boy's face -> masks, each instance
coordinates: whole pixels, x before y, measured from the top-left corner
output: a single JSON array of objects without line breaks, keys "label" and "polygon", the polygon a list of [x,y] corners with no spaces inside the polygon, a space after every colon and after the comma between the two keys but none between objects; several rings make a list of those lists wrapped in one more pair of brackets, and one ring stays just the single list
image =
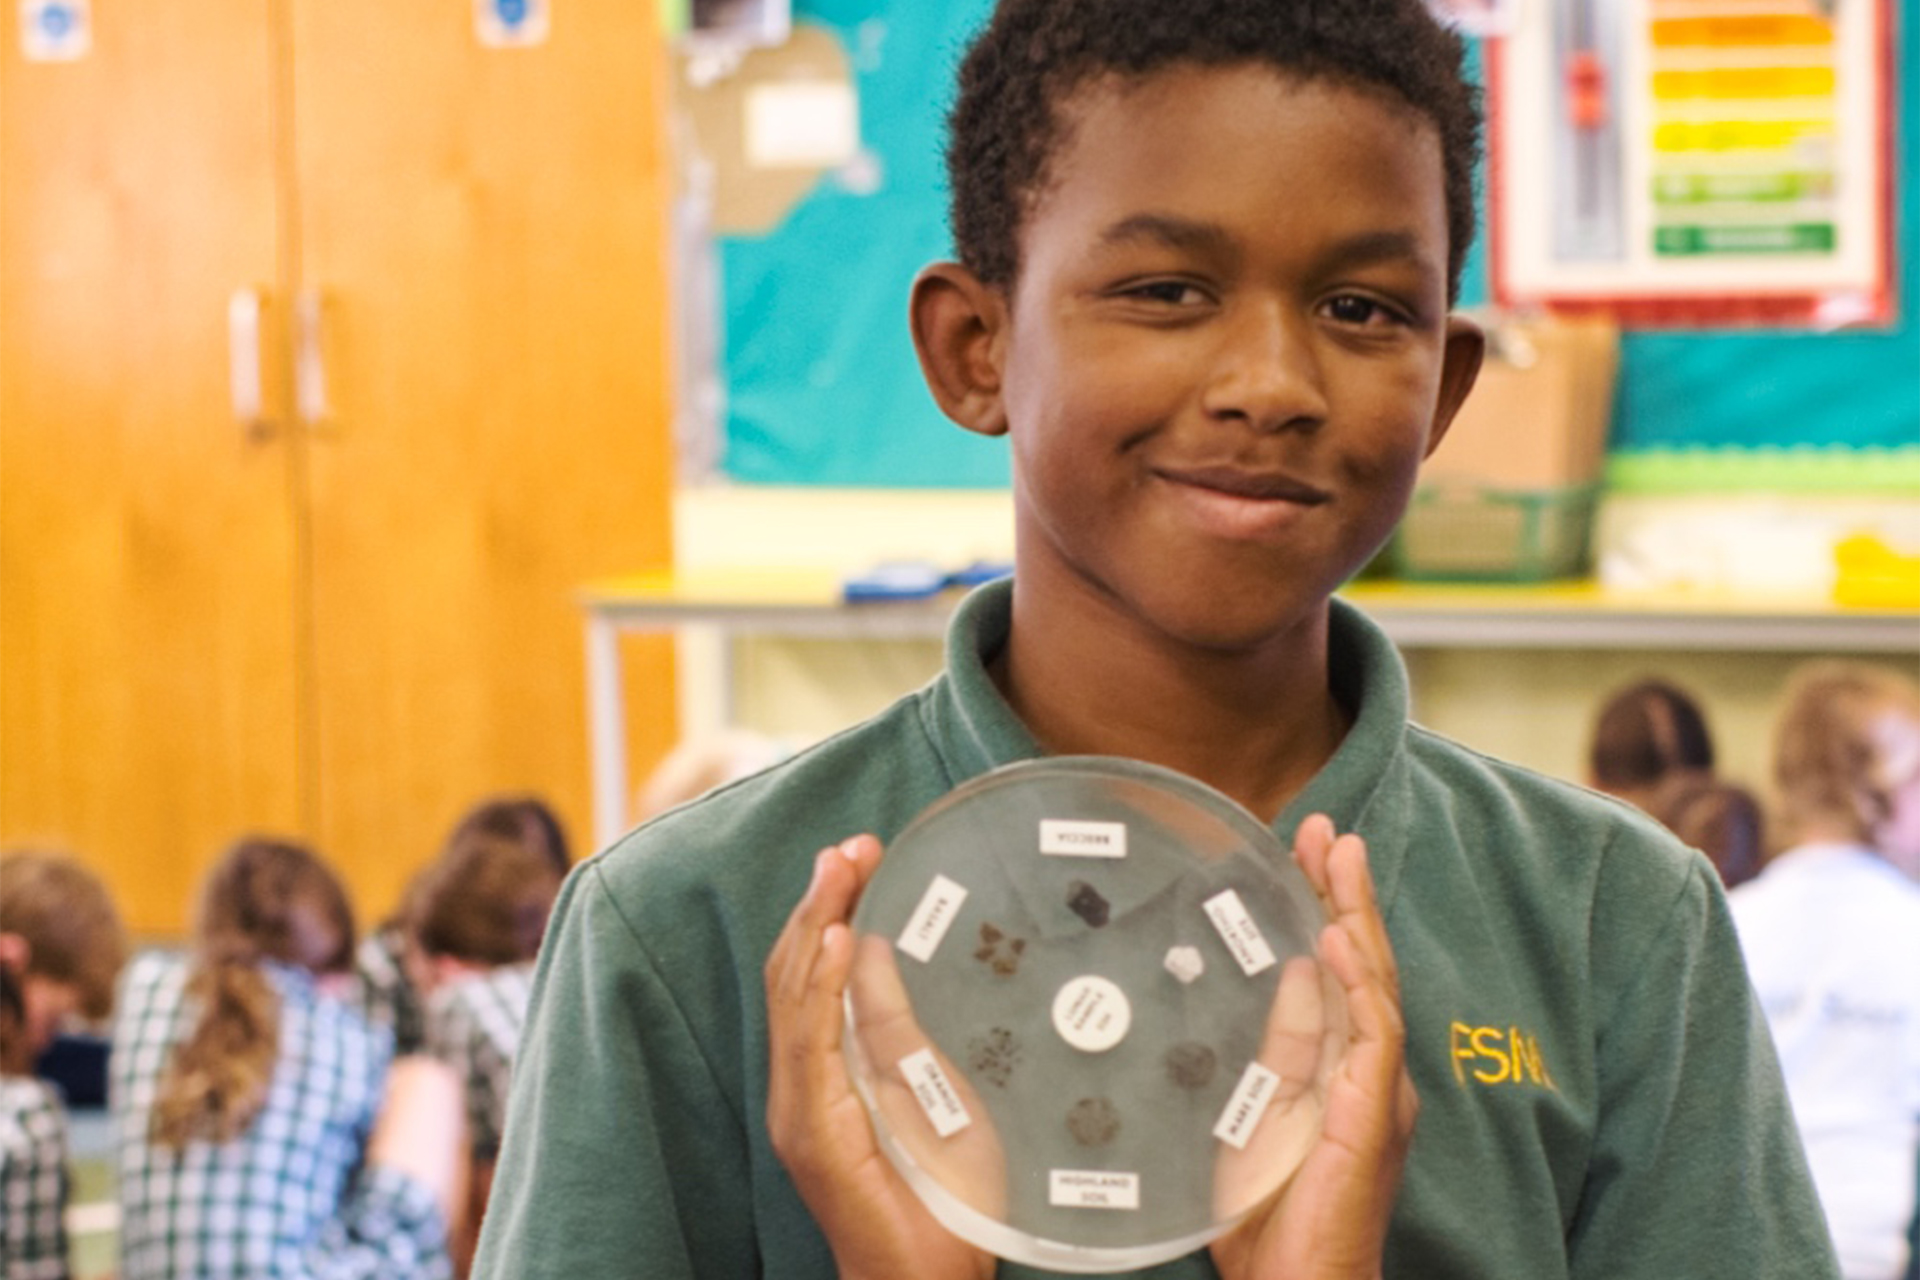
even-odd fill
[{"label": "boy's face", "polygon": [[1024,224],[1020,275],[995,322],[1005,327],[988,346],[997,382],[993,412],[968,424],[1011,433],[1022,581],[1051,595],[1088,591],[1159,632],[1208,647],[1241,649],[1323,616],[1326,597],[1382,544],[1405,507],[1420,463],[1470,386],[1480,353],[1479,333],[1447,316],[1448,236],[1440,147],[1432,125],[1369,94],[1248,64],[1217,68],[1179,66],[1130,82],[1099,81],[1074,94],[1043,193]]}]

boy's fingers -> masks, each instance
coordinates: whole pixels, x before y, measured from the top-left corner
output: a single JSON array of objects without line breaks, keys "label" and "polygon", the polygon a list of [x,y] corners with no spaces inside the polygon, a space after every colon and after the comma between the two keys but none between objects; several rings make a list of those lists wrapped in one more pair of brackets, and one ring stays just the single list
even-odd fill
[{"label": "boy's fingers", "polygon": [[1363,840],[1350,832],[1334,841],[1327,854],[1327,870],[1334,923],[1345,929],[1360,951],[1362,961],[1378,975],[1397,1001],[1399,987],[1397,965],[1383,918],[1379,910]]},{"label": "boy's fingers", "polygon": [[1303,820],[1295,833],[1293,852],[1295,858],[1316,894],[1325,902],[1329,899],[1329,888],[1327,876],[1327,858],[1336,837],[1334,825],[1328,815],[1316,813]]},{"label": "boy's fingers", "polygon": [[808,886],[768,957],[765,974],[769,996],[780,999],[798,1000],[809,986],[823,933],[830,924],[848,921],[857,898],[879,861],[879,844],[872,836],[857,836],[818,852]]},{"label": "boy's fingers", "polygon": [[1337,836],[1331,819],[1320,813],[1304,819],[1295,833],[1294,858],[1322,902],[1331,921],[1349,933],[1363,963],[1377,972],[1397,1000],[1398,990],[1397,966],[1378,904],[1363,839],[1353,832]]}]

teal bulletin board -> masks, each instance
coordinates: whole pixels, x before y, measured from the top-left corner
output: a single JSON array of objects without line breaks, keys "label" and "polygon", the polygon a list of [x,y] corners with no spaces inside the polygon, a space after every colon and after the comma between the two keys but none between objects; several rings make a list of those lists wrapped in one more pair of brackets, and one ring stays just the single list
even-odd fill
[{"label": "teal bulletin board", "polygon": [[[941,164],[942,124],[956,61],[991,0],[796,0],[794,21],[827,27],[844,43],[856,76],[863,142],[878,162],[879,183],[864,194],[828,175],[772,234],[721,239],[724,374],[728,399],[720,466],[728,479],[744,483],[869,487],[999,487],[1009,482],[1005,442],[972,436],[943,419],[923,386],[907,333],[906,308],[910,280],[925,262],[949,255]],[[1610,445],[1609,482],[1621,488],[1920,490],[1920,250],[1910,194],[1901,181],[1920,174],[1915,69],[1920,69],[1920,26],[1896,15],[1892,116],[1895,238],[1893,323],[1883,328],[1830,334],[1781,329],[1627,332]],[[1476,245],[1463,290],[1463,305],[1484,304],[1488,297],[1484,255]]]}]

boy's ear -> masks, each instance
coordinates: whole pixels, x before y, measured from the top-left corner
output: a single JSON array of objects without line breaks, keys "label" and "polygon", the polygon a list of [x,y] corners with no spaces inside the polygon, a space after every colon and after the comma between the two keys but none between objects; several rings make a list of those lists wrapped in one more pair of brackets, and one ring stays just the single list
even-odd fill
[{"label": "boy's ear", "polygon": [[1483,331],[1471,320],[1456,315],[1448,317],[1439,394],[1426,448],[1427,457],[1432,454],[1447,433],[1458,411],[1474,385],[1484,357],[1485,340]]},{"label": "boy's ear", "polygon": [[923,269],[913,284],[910,307],[910,325],[915,348],[926,384],[943,413],[961,427],[989,437],[1005,434],[1008,426],[1001,395],[1008,308],[1004,291],[985,283],[962,264],[941,261]]},{"label": "boy's ear", "polygon": [[25,937],[17,933],[7,932],[0,932],[0,966],[9,969],[17,976],[25,975],[31,959],[31,945]]}]

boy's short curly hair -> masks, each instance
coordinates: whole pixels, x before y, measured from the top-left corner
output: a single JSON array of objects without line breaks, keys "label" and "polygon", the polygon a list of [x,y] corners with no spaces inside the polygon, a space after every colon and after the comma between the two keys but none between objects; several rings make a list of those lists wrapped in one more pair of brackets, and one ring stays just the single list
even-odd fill
[{"label": "boy's short curly hair", "polygon": [[1213,65],[1254,62],[1294,75],[1384,93],[1434,124],[1442,146],[1449,227],[1449,299],[1457,298],[1462,266],[1475,231],[1473,177],[1481,146],[1480,94],[1463,75],[1463,42],[1433,18],[1421,0],[1024,0],[1003,0],[960,64],[946,153],[952,231],[961,262],[987,283],[1011,287],[1020,268],[1018,237],[1046,182],[1048,164],[1061,139],[1061,103],[1088,79],[1108,74],[1138,77],[1179,62]]}]

